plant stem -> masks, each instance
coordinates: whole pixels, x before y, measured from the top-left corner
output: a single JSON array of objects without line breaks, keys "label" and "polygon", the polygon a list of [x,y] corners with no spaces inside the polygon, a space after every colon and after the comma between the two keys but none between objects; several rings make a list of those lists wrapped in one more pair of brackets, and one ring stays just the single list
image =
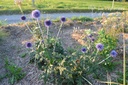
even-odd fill
[{"label": "plant stem", "polygon": [[61,23],[59,30],[57,34],[56,39],[57,39],[59,35],[62,28],[63,23]]},{"label": "plant stem", "polygon": [[24,22],[26,26],[30,32],[32,35],[33,33],[26,22]]},{"label": "plant stem", "polygon": [[112,2],[112,10],[114,7],[114,0]]},{"label": "plant stem", "polygon": [[47,39],[49,36],[49,27],[47,27]]},{"label": "plant stem", "polygon": [[55,51],[55,50],[57,39],[59,35],[63,25],[63,23],[61,23],[59,30],[56,37],[54,46],[53,51],[54,53]]},{"label": "plant stem", "polygon": [[113,82],[112,82],[100,81],[98,79],[98,82],[106,84],[111,84],[109,83],[116,85],[124,85],[119,83]]},{"label": "plant stem", "polygon": [[[124,32],[124,28],[123,31],[123,85],[127,84],[126,83],[126,62],[125,49],[125,45]],[[125,11],[125,15],[126,17],[126,13]],[[125,17],[125,19],[126,19],[126,18]]]},{"label": "plant stem", "polygon": [[[33,34],[31,30],[26,22],[24,22],[26,26],[30,32],[32,34]],[[18,5],[19,8],[22,14],[24,14],[23,11],[21,7],[21,5]]]},{"label": "plant stem", "polygon": [[24,14],[22,9],[21,6],[22,5],[18,5],[19,8],[22,14]]},{"label": "plant stem", "polygon": [[123,39],[123,44],[124,42],[123,47],[124,45],[123,50],[123,84],[125,85],[126,79],[126,63],[125,50],[125,41]]},{"label": "plant stem", "polygon": [[93,85],[91,82],[84,77],[82,76],[83,79],[89,83],[87,84]]},{"label": "plant stem", "polygon": [[[26,26],[30,32],[32,35],[33,33],[26,22],[24,22]],[[18,6],[22,14],[24,15],[23,11],[21,7],[21,4],[18,5]]]},{"label": "plant stem", "polygon": [[43,32],[39,23],[39,19],[37,19],[38,26],[40,30],[42,38],[44,39],[43,34]]},{"label": "plant stem", "polygon": [[97,50],[96,54],[93,59],[93,63],[95,61],[98,54],[99,50]]},{"label": "plant stem", "polygon": [[124,33],[123,34],[123,85],[125,85],[126,81],[126,62],[125,49],[125,44]]},{"label": "plant stem", "polygon": [[103,63],[103,62],[111,57],[111,56],[108,57],[98,63],[99,64]]},{"label": "plant stem", "polygon": [[110,85],[111,85],[111,81],[111,77],[108,71],[107,72],[107,82],[110,82],[110,83],[107,84]]}]

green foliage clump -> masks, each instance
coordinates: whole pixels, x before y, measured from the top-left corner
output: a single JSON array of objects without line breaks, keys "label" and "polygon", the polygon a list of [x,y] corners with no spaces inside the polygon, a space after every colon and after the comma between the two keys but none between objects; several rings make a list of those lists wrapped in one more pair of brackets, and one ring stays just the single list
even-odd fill
[{"label": "green foliage clump", "polygon": [[5,78],[9,78],[9,83],[12,85],[14,84],[23,78],[24,78],[25,74],[25,73],[22,72],[22,68],[18,67],[15,65],[9,62],[7,58],[5,61],[5,68],[7,71],[8,72],[4,75],[0,77],[0,81],[1,80]]},{"label": "green foliage clump", "polygon": [[4,37],[5,38],[8,34],[2,30],[0,28],[0,43]]},{"label": "green foliage clump", "polygon": [[72,17],[72,20],[75,20],[83,22],[88,21],[93,21],[93,19],[88,17],[81,16],[79,17]]},{"label": "green foliage clump", "polygon": [[6,25],[6,20],[2,20],[1,22],[0,20],[0,26],[2,26]]},{"label": "green foliage clump", "polygon": [[101,29],[98,33],[98,38],[96,42],[99,43],[99,42],[104,44],[104,50],[99,54],[102,54],[104,56],[107,54],[109,54],[111,50],[115,49],[117,46],[117,39],[113,37],[108,34],[106,34],[104,29]]}]

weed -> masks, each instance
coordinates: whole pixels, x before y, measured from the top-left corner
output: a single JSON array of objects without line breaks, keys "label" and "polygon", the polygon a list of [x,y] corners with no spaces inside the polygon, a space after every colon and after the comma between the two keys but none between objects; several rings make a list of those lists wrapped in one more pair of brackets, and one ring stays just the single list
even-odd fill
[{"label": "weed", "polygon": [[22,72],[22,68],[18,67],[10,62],[9,61],[7,58],[5,61],[5,68],[7,71],[7,73],[5,75],[1,76],[0,80],[1,78],[1,80],[7,77],[8,79],[9,77],[9,83],[12,85],[16,82],[17,82],[22,79],[25,75],[26,74]]},{"label": "weed", "polygon": [[7,36],[9,35],[1,29],[0,30],[0,41],[1,43],[3,39]]},{"label": "weed", "polygon": [[5,26],[7,24],[6,20],[2,20],[1,22],[0,20],[0,26]]},{"label": "weed", "polygon": [[88,17],[81,16],[79,17],[73,17],[70,19],[75,20],[83,22],[88,21],[93,21],[93,19]]}]

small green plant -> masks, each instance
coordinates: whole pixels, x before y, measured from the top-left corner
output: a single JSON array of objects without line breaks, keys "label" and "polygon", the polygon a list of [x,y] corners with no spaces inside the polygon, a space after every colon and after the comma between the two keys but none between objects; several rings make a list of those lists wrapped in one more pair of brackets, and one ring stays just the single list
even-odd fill
[{"label": "small green plant", "polygon": [[70,19],[75,20],[83,22],[88,21],[93,21],[93,19],[88,17],[81,16],[79,17],[73,17]]},{"label": "small green plant", "polygon": [[2,20],[4,21],[0,21],[0,26],[2,26],[6,25],[7,21],[6,23],[6,20]]},{"label": "small green plant", "polygon": [[5,75],[1,76],[0,80],[1,79],[5,78],[9,78],[9,83],[12,85],[16,82],[17,82],[22,79],[25,75],[26,74],[22,72],[22,68],[18,67],[10,62],[9,61],[7,58],[5,61],[5,68],[7,71],[7,73]]},{"label": "small green plant", "polygon": [[[111,52],[115,52],[111,50],[113,50],[116,49],[117,45],[117,39],[113,37],[108,34],[105,33],[107,32],[103,29],[100,29],[100,31],[98,31],[97,37],[96,35],[94,39],[93,33],[94,35],[93,31],[89,30],[90,31],[86,31],[86,34],[90,33],[92,34],[88,37],[91,37],[91,40],[95,39],[93,40],[95,41],[94,44],[95,45],[98,43],[102,43],[103,44],[103,48],[105,48],[101,51],[96,52],[99,53],[97,54],[101,56],[98,56],[97,60],[101,60],[101,62],[99,63],[102,68],[102,72],[110,72],[114,71],[116,67],[119,63],[120,62],[115,63],[117,62],[113,62],[113,58],[110,58]],[[91,46],[92,50],[93,48],[92,47],[93,45],[89,45],[88,43],[90,42],[87,42],[87,45],[90,46]]]},{"label": "small green plant", "polygon": [[0,43],[4,37],[5,38],[8,34],[1,29],[0,30]]}]

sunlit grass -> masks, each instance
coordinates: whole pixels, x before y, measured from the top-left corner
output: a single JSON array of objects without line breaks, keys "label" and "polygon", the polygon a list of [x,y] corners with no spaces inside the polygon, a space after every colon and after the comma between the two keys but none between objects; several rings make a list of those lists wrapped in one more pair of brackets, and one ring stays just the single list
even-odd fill
[{"label": "sunlit grass", "polygon": [[[111,10],[112,2],[113,1],[108,1],[92,0],[80,0],[82,1],[76,0],[36,0],[35,5],[35,7],[32,6],[31,0],[24,0],[22,4],[22,6],[23,10],[27,10],[24,12],[29,13],[28,10],[30,11],[34,9],[39,9],[43,11],[44,12],[53,12],[60,11],[67,12],[71,11],[69,12],[74,11],[81,11],[81,10],[85,12],[86,11],[90,10],[90,11],[95,9],[95,10],[99,11],[97,10],[106,10],[110,11]],[[21,13],[17,10],[19,10],[18,6],[16,6],[13,0],[2,0],[0,3],[0,12],[1,12],[0,14],[4,13],[3,14],[11,12],[14,13]],[[127,2],[115,2],[113,10],[123,10],[121,9],[127,10],[128,8],[127,6],[128,4]]]}]

